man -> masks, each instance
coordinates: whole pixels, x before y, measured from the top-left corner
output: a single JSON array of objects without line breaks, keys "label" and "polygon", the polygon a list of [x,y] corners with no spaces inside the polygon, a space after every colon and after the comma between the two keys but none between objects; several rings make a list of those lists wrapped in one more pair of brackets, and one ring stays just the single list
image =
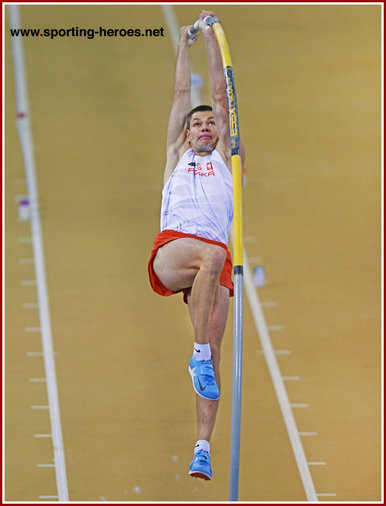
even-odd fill
[{"label": "man", "polygon": [[[212,106],[199,106],[191,110],[191,82],[188,49],[199,37],[188,38],[188,26],[181,27],[175,74],[175,92],[169,120],[167,138],[167,153],[161,211],[161,233],[157,234],[149,264],[149,276],[152,287],[158,293],[165,296],[182,291],[187,302],[194,331],[193,355],[188,366],[196,396],[197,422],[197,441],[189,471],[191,476],[208,480],[212,478],[210,459],[210,440],[215,421],[220,393],[220,350],[228,313],[229,297],[233,295],[232,266],[230,254],[227,248],[228,235],[233,215],[230,139],[226,87],[220,52],[213,29],[204,23],[204,17],[215,13],[202,10],[199,26],[204,38],[208,57]],[[242,145],[242,162],[244,158],[244,149]]]}]

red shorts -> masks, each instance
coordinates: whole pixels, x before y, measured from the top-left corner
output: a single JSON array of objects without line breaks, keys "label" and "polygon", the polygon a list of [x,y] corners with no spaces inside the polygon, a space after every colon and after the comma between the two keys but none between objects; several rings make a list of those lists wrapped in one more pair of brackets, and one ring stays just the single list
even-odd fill
[{"label": "red shorts", "polygon": [[184,301],[187,302],[187,295],[190,289],[190,288],[179,290],[174,292],[166,288],[159,279],[156,274],[153,267],[153,262],[159,248],[167,243],[180,238],[193,238],[207,243],[216,245],[224,248],[227,254],[223,269],[219,280],[221,285],[225,286],[229,289],[231,298],[234,292],[232,277],[232,261],[230,253],[226,245],[222,243],[193,235],[171,230],[164,230],[156,235],[148,266],[149,280],[152,287],[155,292],[163,296],[169,296],[180,292],[184,292]]}]

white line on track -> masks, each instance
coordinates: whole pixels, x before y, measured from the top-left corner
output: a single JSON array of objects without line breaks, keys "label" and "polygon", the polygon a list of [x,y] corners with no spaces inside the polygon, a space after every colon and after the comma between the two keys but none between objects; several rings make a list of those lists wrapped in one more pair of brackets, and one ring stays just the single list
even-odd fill
[{"label": "white line on track", "polygon": [[30,377],[29,382],[34,383],[42,383],[46,381],[46,379],[44,378],[31,378]]},{"label": "white line on track", "polygon": [[305,454],[300,436],[288,397],[273,347],[271,341],[259,299],[254,285],[247,255],[244,248],[244,275],[245,287],[251,310],[255,323],[271,378],[282,413],[300,475],[306,495],[308,501],[318,501],[316,492]]},{"label": "white line on track", "polygon": [[32,264],[34,263],[34,259],[30,258],[20,258],[19,261],[20,264]]},{"label": "white line on track", "polygon": [[25,327],[24,330],[25,332],[30,333],[40,333],[41,329],[40,327]]},{"label": "white line on track", "polygon": [[[27,352],[26,355],[30,357],[44,357],[44,352]],[[59,355],[59,352],[53,352],[53,355]]]},{"label": "white line on track", "polygon": [[276,307],[277,305],[277,303],[273,301],[263,301],[261,302],[260,302],[262,307]]},{"label": "white line on track", "polygon": [[[277,355],[289,355],[293,352],[290,350],[274,350],[273,352]],[[265,354],[265,351],[263,350],[258,350],[257,353],[260,354]]]},{"label": "white line on track", "polygon": [[33,405],[32,404],[31,409],[36,410],[48,410],[49,408],[49,406],[47,405]]},{"label": "white line on track", "polygon": [[55,467],[55,464],[36,464],[36,467],[43,468],[48,468]]},{"label": "white line on track", "polygon": [[19,202],[19,200],[24,199],[28,199],[28,195],[24,194],[15,194],[14,196],[14,200],[15,202]]},{"label": "white line on track", "polygon": [[[163,12],[168,28],[170,34],[173,47],[175,54],[177,54],[178,43],[179,39],[179,25],[172,5],[162,5]],[[191,94],[192,106],[194,107],[200,104],[201,100],[199,89],[192,80],[191,89]]]},{"label": "white line on track", "polygon": [[299,436],[316,436],[319,434],[316,432],[299,432]]},{"label": "white line on track", "polygon": [[[33,210],[30,217],[31,236],[35,263],[35,272],[40,321],[45,374],[47,379],[46,383],[51,429],[52,433],[57,491],[59,501],[63,502],[69,500],[63,441],[55,365],[51,328],[49,304],[45,268],[45,264],[42,234],[38,203],[39,203],[32,136],[30,123],[22,39],[18,37],[12,37],[12,51],[14,68],[17,116],[16,122],[25,168],[29,201]],[[10,27],[16,30],[20,29],[19,5],[13,4],[8,6]]]},{"label": "white line on track", "polygon": [[22,285],[20,286],[36,286],[36,280],[22,280],[20,284]]},{"label": "white line on track", "polygon": [[[262,257],[249,257],[249,262],[252,264],[259,264],[263,263],[263,261]],[[262,305],[265,303],[261,303]]]},{"label": "white line on track", "polygon": [[300,377],[298,376],[284,376],[282,377],[283,381],[299,381],[300,379]]},{"label": "white line on track", "polygon": [[173,7],[169,5],[162,5],[162,8],[165,19],[168,26],[168,30],[170,34],[172,42],[173,48],[176,50],[178,46],[179,36],[178,26],[179,26],[178,22],[175,15]]},{"label": "white line on track", "polygon": [[38,303],[23,303],[22,305],[23,309],[37,309],[39,307]]}]

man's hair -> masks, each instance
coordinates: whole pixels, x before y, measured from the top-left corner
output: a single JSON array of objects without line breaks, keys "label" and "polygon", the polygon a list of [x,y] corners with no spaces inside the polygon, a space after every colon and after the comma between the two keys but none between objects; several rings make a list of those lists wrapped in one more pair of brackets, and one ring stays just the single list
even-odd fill
[{"label": "man's hair", "polygon": [[204,111],[212,111],[212,107],[208,105],[199,105],[191,110],[188,114],[186,118],[185,124],[187,130],[190,130],[190,123],[192,116],[195,112]]}]

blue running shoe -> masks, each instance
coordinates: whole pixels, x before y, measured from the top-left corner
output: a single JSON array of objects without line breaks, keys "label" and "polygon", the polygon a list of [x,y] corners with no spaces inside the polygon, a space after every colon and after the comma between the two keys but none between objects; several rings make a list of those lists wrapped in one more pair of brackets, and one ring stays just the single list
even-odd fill
[{"label": "blue running shoe", "polygon": [[212,472],[210,462],[210,457],[209,453],[203,450],[200,450],[195,453],[192,461],[189,468],[189,474],[193,477],[200,478],[206,480],[212,480]]},{"label": "blue running shoe", "polygon": [[212,360],[196,360],[192,357],[189,364],[189,372],[191,375],[194,389],[198,395],[209,400],[215,400],[219,399],[220,395],[215,378]]}]

